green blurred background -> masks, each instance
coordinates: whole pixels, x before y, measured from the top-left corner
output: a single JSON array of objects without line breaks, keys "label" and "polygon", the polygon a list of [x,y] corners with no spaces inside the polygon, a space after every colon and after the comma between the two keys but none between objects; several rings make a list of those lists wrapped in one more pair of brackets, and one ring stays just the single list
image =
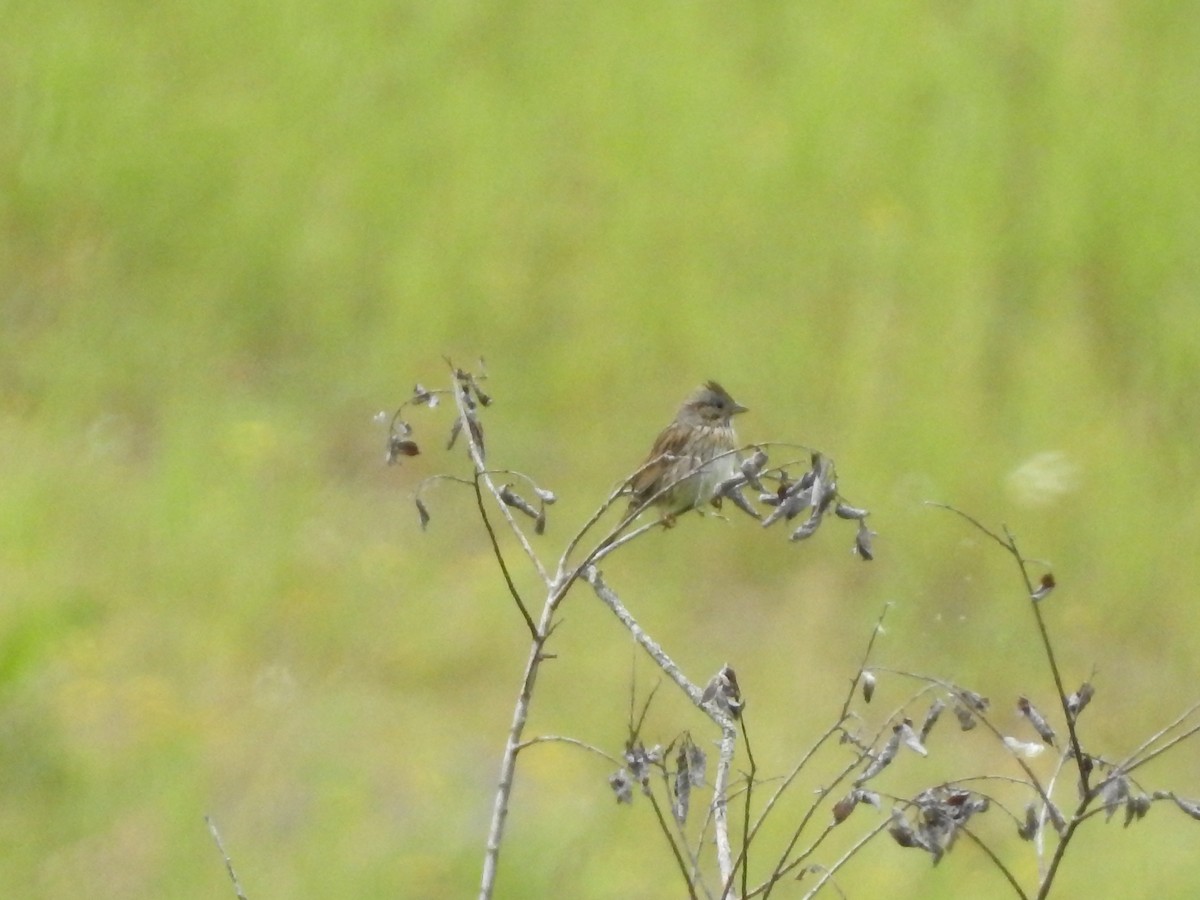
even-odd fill
[{"label": "green blurred background", "polygon": [[[488,359],[490,460],[534,474],[562,497],[540,546],[550,557],[608,488],[634,466],[692,385],[716,377],[753,412],[739,421],[743,438],[804,441],[836,457],[847,496],[874,511],[878,561],[856,562],[844,522],[799,547],[744,520],[689,519],[608,563],[607,578],[697,681],[730,661],[749,699],[761,776],[782,772],[834,716],[881,605],[894,601],[878,662],[959,679],[996,699],[998,723],[1026,737],[1012,705],[1021,691],[1048,709],[1054,697],[1013,565],[953,516],[920,505],[936,498],[1015,529],[1028,553],[1051,562],[1062,586],[1045,605],[1070,688],[1093,672],[1098,692],[1083,731],[1092,749],[1117,759],[1198,696],[1196,391],[1200,381],[1200,5],[1184,2],[527,2],[43,3],[0,3],[0,702],[0,895],[32,897],[232,897],[232,890],[201,817],[214,815],[250,897],[461,897],[475,890],[497,764],[526,646],[465,492],[445,485],[429,496],[433,523],[422,535],[408,494],[422,476],[464,465],[440,449],[447,410],[414,412],[424,455],[387,469],[376,411],[398,406],[416,381],[445,384],[444,356]],[[569,748],[542,747],[524,756],[502,864],[501,897],[665,897],[683,893],[645,804],[617,809],[605,784],[608,766]],[[632,676],[642,694],[657,680],[610,616],[582,591],[569,601],[529,727],[621,749]],[[1133,830],[1091,822],[1063,868],[1060,896],[1189,896],[1200,875],[1195,824],[1159,805]],[[881,841],[843,875],[851,897],[1009,897],[981,853],[964,844],[940,866]],[[982,737],[946,733],[879,787],[899,793],[981,770],[1018,774]],[[647,723],[647,739],[711,735],[702,720],[663,690]],[[1200,765],[1192,744],[1144,771],[1146,785],[1200,794]],[[1025,880],[1037,872],[1031,852],[998,814],[980,826]],[[879,697],[894,706],[909,688],[884,678]]]}]

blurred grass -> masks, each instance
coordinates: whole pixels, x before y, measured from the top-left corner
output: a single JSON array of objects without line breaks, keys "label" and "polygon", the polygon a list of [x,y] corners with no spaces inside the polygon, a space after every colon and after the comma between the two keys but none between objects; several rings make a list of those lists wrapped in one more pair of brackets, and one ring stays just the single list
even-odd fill
[{"label": "blurred grass", "polygon": [[[497,403],[489,421],[493,460],[538,474],[564,497],[543,545],[551,549],[639,456],[693,382],[717,376],[752,409],[743,436],[807,441],[836,456],[851,498],[874,509],[880,559],[867,570],[845,556],[847,533],[792,548],[743,524],[691,521],[614,561],[609,577],[696,678],[729,660],[752,697],[762,755],[778,770],[831,717],[881,603],[897,601],[881,661],[960,678],[1001,699],[1048,686],[1011,566],[956,520],[918,505],[931,497],[1014,527],[1029,554],[1050,558],[1063,585],[1048,608],[1072,680],[1098,669],[1094,735],[1117,756],[1195,697],[1198,372],[1200,10],[1188,3],[989,4],[443,3],[5,4],[0,43],[0,589],[7,611],[0,634],[3,893],[101,897],[223,896],[230,890],[201,818],[214,814],[251,896],[463,896],[475,883],[497,757],[524,648],[465,495],[438,491],[431,534],[419,534],[405,492],[450,461],[435,452],[386,471],[373,411],[398,404],[415,380],[437,383],[442,357],[488,356]],[[643,811],[612,810],[595,763],[550,748],[524,765],[503,864],[504,896],[660,896],[678,891]],[[582,596],[571,608],[532,726],[620,746],[632,654],[617,628]],[[1091,828],[1061,893],[1093,893],[1135,867],[1147,895],[1198,877],[1168,809],[1126,834]],[[869,894],[953,897],[968,859],[938,867],[882,847],[853,873]],[[1008,475],[1044,451],[1058,451],[1074,473],[1065,491],[1022,502]],[[1196,793],[1195,754],[1183,750],[1162,771],[1163,783]],[[666,739],[689,714],[663,705],[658,726]],[[983,882],[972,895],[1003,896],[1003,885]]]}]

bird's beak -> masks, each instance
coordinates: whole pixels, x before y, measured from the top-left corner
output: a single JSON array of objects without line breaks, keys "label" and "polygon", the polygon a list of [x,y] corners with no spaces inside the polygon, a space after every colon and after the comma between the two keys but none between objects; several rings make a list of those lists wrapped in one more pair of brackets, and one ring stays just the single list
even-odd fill
[{"label": "bird's beak", "polygon": [[743,406],[735,401],[733,404],[731,415],[735,415],[749,411],[748,407]]}]

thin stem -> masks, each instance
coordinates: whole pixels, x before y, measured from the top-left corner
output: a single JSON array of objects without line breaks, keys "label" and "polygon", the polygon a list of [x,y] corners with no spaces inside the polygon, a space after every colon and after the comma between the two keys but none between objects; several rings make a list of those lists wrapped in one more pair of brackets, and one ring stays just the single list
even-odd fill
[{"label": "thin stem", "polygon": [[1200,709],[1200,703],[1196,703],[1186,710],[1173,721],[1145,741],[1121,764],[1116,768],[1125,773],[1129,773],[1155,758],[1170,748],[1200,731],[1200,726],[1194,726],[1152,751],[1146,752],[1150,746],[1180,725]]},{"label": "thin stem", "polygon": [[1028,900],[1028,896],[1009,869],[991,848],[968,828],[964,826],[959,829],[985,853],[1004,876],[1018,896],[1024,900]]},{"label": "thin stem", "polygon": [[248,900],[240,883],[231,859],[225,849],[215,821],[211,816],[206,815],[204,819],[209,829],[211,836],[221,855],[238,900]]},{"label": "thin stem", "polygon": [[804,895],[804,900],[814,897],[833,876],[841,868],[865,845],[888,827],[889,821],[885,820],[869,831],[853,845],[831,866],[825,868],[816,884]]},{"label": "thin stem", "polygon": [[[889,601],[883,607],[876,621],[861,660],[856,676],[852,680],[846,695],[837,721],[826,730],[809,749],[770,797],[752,827],[743,838],[743,852],[738,860],[738,864],[743,864],[748,847],[783,794],[811,759],[830,738],[841,730],[847,718],[856,690],[869,661],[877,639],[883,630],[883,622],[892,605]],[[848,769],[849,772],[858,764],[859,760],[855,760]],[[789,848],[793,846],[798,836],[798,832]],[[845,772],[838,781],[845,777]]]},{"label": "thin stem", "polygon": [[1075,721],[1068,704],[1068,697],[1042,611],[1040,601],[1033,599],[1034,587],[1027,571],[1027,561],[1019,551],[1014,536],[1005,526],[1006,545],[1018,565],[1035,617],[1039,633],[1050,668],[1068,731],[1071,751],[1076,763],[1084,793],[1088,791],[1090,770],[1090,766],[1081,747],[1076,730]]},{"label": "thin stem", "polygon": [[[543,641],[535,640],[531,645],[524,670],[520,689],[502,758],[500,773],[486,845],[484,865],[480,893],[481,900],[490,900],[494,892],[499,858],[512,790],[514,783],[517,758],[522,745],[521,736],[528,717],[536,675],[542,659]],[[553,610],[548,604],[543,613],[541,628],[547,630]]]},{"label": "thin stem", "polygon": [[742,736],[746,749],[749,766],[747,776],[745,795],[743,799],[743,832],[742,847],[739,855],[741,872],[741,886],[742,896],[746,895],[748,888],[750,811],[753,787],[757,770],[756,763],[752,752],[745,715],[743,713],[742,722]]},{"label": "thin stem", "polygon": [[1069,709],[1068,697],[1041,608],[1040,601],[1035,598],[1035,589],[1028,572],[1028,561],[1019,551],[1015,538],[1007,526],[1003,527],[1004,537],[985,526],[977,519],[951,505],[929,501],[928,505],[947,510],[960,516],[1007,551],[1017,563],[1036,622],[1068,731],[1071,754],[1075,760],[1084,794],[1088,792],[1090,765],[1081,747],[1075,727],[1075,718]]},{"label": "thin stem", "polygon": [[518,752],[523,751],[535,745],[547,743],[562,743],[575,746],[588,751],[605,759],[614,765],[620,766],[622,761],[600,748],[581,740],[567,736],[551,735],[540,735],[523,741],[515,747]]},{"label": "thin stem", "polygon": [[541,639],[536,626],[511,576],[486,509],[480,484],[480,477],[477,473],[473,486],[479,512],[489,538],[494,555],[497,561],[510,594],[514,600],[529,630],[532,640],[537,641]]},{"label": "thin stem", "polygon": [[690,877],[687,864],[683,857],[666,821],[660,805],[652,790],[646,792],[656,816],[661,832],[666,838],[685,884],[691,900],[698,900],[694,885]]},{"label": "thin stem", "polygon": [[525,534],[515,520],[501,496],[484,462],[483,452],[477,440],[474,429],[466,424],[472,421],[473,413],[467,409],[465,398],[460,381],[455,376],[455,400],[459,417],[464,423],[463,431],[467,442],[467,450],[475,471],[476,480],[481,480],[494,499],[510,528],[544,584],[551,585],[552,581]]}]

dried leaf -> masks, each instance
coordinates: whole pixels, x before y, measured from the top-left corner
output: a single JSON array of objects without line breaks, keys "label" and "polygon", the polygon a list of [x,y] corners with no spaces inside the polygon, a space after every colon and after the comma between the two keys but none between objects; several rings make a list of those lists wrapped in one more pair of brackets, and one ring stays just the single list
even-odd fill
[{"label": "dried leaf", "polygon": [[430,516],[426,507],[422,500],[418,497],[414,498],[419,517],[421,530],[425,530],[430,521]]},{"label": "dried leaf", "polygon": [[451,426],[449,438],[447,442],[446,449],[449,450],[453,448],[462,429],[462,418],[458,417],[454,421]]},{"label": "dried leaf", "polygon": [[556,494],[550,490],[535,486],[534,490],[540,501],[546,505],[552,505],[556,502],[557,498]]}]

